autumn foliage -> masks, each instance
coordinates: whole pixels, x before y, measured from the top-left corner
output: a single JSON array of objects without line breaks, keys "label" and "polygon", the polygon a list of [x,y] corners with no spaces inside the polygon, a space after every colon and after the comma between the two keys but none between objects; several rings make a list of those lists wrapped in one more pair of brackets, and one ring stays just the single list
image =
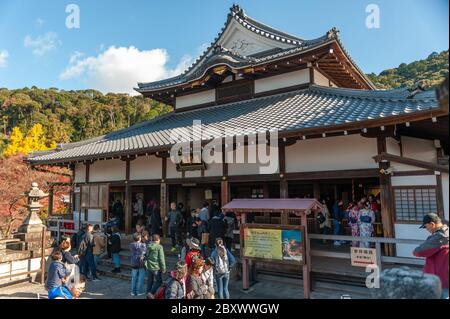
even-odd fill
[{"label": "autumn foliage", "polygon": [[[60,173],[69,174],[69,170],[63,168],[51,167],[44,168],[52,172],[45,172],[36,170],[27,164],[23,155],[18,154],[0,159],[0,230],[4,237],[10,235],[12,231],[18,227],[23,219],[27,216],[26,199],[22,194],[29,190],[32,182],[37,182],[39,186],[44,192],[48,192],[52,182],[70,182],[70,178]],[[63,211],[64,206],[61,200],[62,194],[69,194],[69,186],[60,187],[55,187],[53,212]],[[44,205],[41,211],[41,217],[46,218],[48,201],[44,200],[40,202]]]},{"label": "autumn foliage", "polygon": [[14,127],[12,131],[10,136],[9,143],[4,152],[4,155],[8,157],[19,153],[27,155],[29,153],[35,151],[42,151],[56,148],[56,143],[53,141],[48,141],[45,136],[43,128],[41,124],[36,124],[27,132],[28,133],[24,136],[18,127]]}]

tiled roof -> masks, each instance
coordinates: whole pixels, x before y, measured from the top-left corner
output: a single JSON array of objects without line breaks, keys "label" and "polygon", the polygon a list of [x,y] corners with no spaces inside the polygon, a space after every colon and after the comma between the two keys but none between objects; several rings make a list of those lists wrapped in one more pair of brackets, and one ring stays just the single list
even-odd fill
[{"label": "tiled roof", "polygon": [[[169,113],[153,120],[144,122],[125,129],[86,141],[64,145],[56,152],[39,156],[32,156],[29,160],[33,163],[58,163],[88,159],[109,157],[155,151],[173,144],[178,136],[191,140],[192,125],[194,120],[201,120],[203,128],[213,129],[212,137],[223,137],[226,129],[244,129],[244,133],[251,133],[256,130],[272,130],[277,129],[280,133],[293,130],[298,131],[319,128],[325,130],[328,126],[343,125],[375,119],[388,118],[400,115],[438,108],[438,103],[433,91],[420,92],[412,96],[406,88],[385,91],[361,90],[323,87],[314,85],[307,89],[252,99],[177,113]],[[170,135],[175,132],[174,136]]]}]

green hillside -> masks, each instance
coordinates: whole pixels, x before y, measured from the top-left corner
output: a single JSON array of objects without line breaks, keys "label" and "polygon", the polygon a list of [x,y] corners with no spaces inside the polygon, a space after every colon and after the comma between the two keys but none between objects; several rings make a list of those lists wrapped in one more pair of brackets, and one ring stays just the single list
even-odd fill
[{"label": "green hillside", "polygon": [[438,53],[434,52],[425,59],[413,62],[408,64],[404,63],[400,64],[397,68],[389,69],[383,71],[377,75],[373,73],[367,75],[379,89],[386,89],[395,88],[406,85],[407,86],[411,86],[418,81],[423,81],[423,84],[429,87],[433,87],[441,83],[449,71],[449,50]]}]

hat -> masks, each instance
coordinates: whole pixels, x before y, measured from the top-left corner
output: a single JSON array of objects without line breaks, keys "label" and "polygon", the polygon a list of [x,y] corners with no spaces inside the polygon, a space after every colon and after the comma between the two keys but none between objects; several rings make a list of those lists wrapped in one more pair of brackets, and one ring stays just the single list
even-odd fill
[{"label": "hat", "polygon": [[437,214],[433,213],[428,213],[423,217],[423,221],[421,226],[418,228],[425,228],[425,225],[432,222],[436,223],[440,223],[441,221],[440,217]]},{"label": "hat", "polygon": [[189,248],[193,249],[200,250],[200,244],[199,240],[193,237],[191,238],[186,239],[186,242],[189,247]]}]

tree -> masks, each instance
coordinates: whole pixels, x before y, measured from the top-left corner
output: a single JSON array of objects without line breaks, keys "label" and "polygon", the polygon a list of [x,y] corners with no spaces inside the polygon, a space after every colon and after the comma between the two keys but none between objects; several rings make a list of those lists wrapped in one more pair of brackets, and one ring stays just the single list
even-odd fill
[{"label": "tree", "polygon": [[24,138],[22,133],[18,127],[14,127],[10,138],[10,142],[6,149],[4,153],[5,156],[11,156],[19,153],[27,155],[29,152],[47,150],[56,148],[56,144],[55,141],[47,141],[44,132],[43,128],[41,124],[35,124],[28,132]]}]

